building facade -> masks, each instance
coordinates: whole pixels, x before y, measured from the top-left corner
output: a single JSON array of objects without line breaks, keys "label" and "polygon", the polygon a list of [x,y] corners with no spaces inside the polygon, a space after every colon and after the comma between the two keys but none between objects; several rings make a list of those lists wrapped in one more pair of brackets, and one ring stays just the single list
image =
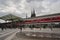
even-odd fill
[{"label": "building facade", "polygon": [[60,28],[60,13],[53,14],[41,16],[37,16],[36,18],[35,10],[33,10],[32,14],[31,12],[31,17],[26,19],[23,21],[23,25],[28,26],[26,27],[33,25],[36,27],[45,27],[43,28],[48,27],[52,28],[50,27],[56,28]]}]

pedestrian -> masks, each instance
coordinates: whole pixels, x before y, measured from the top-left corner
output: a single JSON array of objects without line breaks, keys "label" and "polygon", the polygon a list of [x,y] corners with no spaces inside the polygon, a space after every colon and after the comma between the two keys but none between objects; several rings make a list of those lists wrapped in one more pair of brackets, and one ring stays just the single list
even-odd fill
[{"label": "pedestrian", "polygon": [[22,26],[20,26],[20,32],[22,32]]}]

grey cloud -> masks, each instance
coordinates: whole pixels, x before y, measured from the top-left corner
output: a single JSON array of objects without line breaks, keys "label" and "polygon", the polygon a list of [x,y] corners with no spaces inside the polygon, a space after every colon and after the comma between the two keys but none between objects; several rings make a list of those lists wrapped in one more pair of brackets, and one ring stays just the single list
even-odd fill
[{"label": "grey cloud", "polygon": [[[28,17],[30,17],[31,11],[33,8],[37,11],[36,12],[37,16],[41,15],[50,14],[55,12],[59,12],[60,8],[59,10],[60,6],[59,4],[60,4],[60,3],[57,3],[60,1],[60,0],[0,0],[0,13],[4,13],[2,12],[5,11],[5,13],[12,13],[12,15],[14,11],[15,15],[17,15],[21,17],[25,17],[25,15],[22,15],[27,13],[28,15]],[[53,10],[52,11],[52,9],[53,9]],[[57,11],[54,11],[55,10]]]},{"label": "grey cloud", "polygon": [[37,1],[44,1],[42,0],[27,0],[28,3],[34,1],[32,2]]},{"label": "grey cloud", "polygon": [[8,14],[9,13],[0,12],[0,17]]}]

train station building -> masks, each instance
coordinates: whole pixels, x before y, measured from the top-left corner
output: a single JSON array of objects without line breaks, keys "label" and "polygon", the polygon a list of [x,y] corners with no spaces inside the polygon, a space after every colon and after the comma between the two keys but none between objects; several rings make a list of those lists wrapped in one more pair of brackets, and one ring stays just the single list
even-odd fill
[{"label": "train station building", "polygon": [[60,13],[58,13],[47,15],[40,16],[36,16],[35,11],[34,9],[31,13],[31,17],[29,18],[24,19],[25,21],[24,20],[24,25],[31,26],[29,25],[33,25],[37,27],[47,27],[48,28],[49,27],[60,28]]},{"label": "train station building", "polygon": [[[1,17],[0,18],[6,21],[9,20],[7,21],[12,21],[12,22],[8,23],[10,22],[7,23],[7,25],[10,24],[13,25],[14,24],[15,25],[24,25],[26,27],[31,27],[29,26],[34,27],[32,26],[37,27],[39,28],[42,27],[46,28],[44,27],[49,28],[49,27],[52,28],[50,27],[55,28],[60,28],[60,13],[58,13],[47,15],[40,16],[36,16],[35,12],[34,8],[33,11],[31,13],[31,17],[27,18],[27,15],[26,18],[21,18],[10,14],[5,16]],[[12,24],[12,23],[14,20],[14,23]],[[17,21],[19,22],[16,22]],[[22,21],[22,22],[21,23],[21,21]],[[6,23],[5,22],[5,24],[6,24]]]}]

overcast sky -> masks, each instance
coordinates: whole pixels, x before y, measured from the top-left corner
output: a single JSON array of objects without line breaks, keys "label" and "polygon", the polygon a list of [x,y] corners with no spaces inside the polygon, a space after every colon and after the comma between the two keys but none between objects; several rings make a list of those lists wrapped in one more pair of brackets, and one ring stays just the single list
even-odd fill
[{"label": "overcast sky", "polygon": [[37,17],[38,16],[51,14],[56,13],[60,13],[60,0],[0,0],[0,16],[2,16],[10,13],[24,18],[26,17],[26,12],[29,18],[31,14],[31,10],[34,8],[36,12]]}]

